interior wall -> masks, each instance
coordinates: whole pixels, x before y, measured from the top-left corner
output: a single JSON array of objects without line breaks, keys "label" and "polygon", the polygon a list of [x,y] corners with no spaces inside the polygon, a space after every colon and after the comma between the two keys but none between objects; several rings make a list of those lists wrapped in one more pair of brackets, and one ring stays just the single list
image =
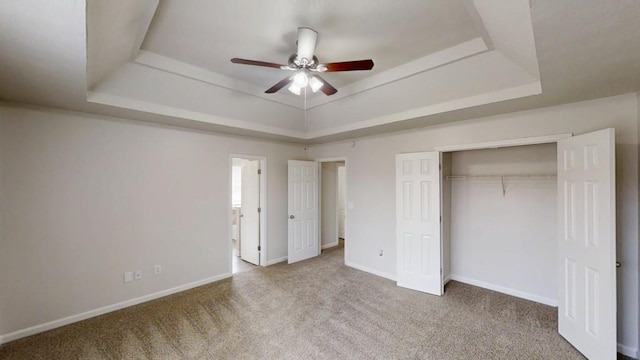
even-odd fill
[{"label": "interior wall", "polygon": [[[467,178],[450,180],[451,192],[451,279],[481,286],[552,305],[557,305],[557,279],[558,275],[557,260],[557,179],[504,179],[505,190],[504,194],[500,178]],[[455,152],[451,153],[452,175],[476,176],[497,175],[548,175],[557,173],[556,144],[550,144]]]},{"label": "interior wall", "polygon": [[[618,343],[635,350],[638,345],[638,117],[638,96],[634,93],[588,101],[434,126],[422,129],[355,139],[355,147],[351,141],[314,145],[310,150],[312,158],[346,157],[349,164],[347,171],[348,203],[347,214],[348,220],[345,264],[395,280],[396,271],[395,214],[395,154],[433,150],[441,146],[466,144],[516,138],[565,133],[581,134],[609,127],[616,128],[616,163],[617,257],[626,265],[618,270]],[[378,256],[378,249],[384,249],[385,256]]]},{"label": "interior wall", "polygon": [[[267,157],[268,170],[267,259],[271,262],[287,259],[287,202],[278,200],[287,198],[287,159],[307,157],[302,147],[112,118],[40,108],[36,109],[5,105],[0,108],[1,192],[0,212],[4,215],[0,247],[0,336],[59,319],[194,283],[203,283],[229,276],[231,243],[229,202],[230,184],[229,168],[230,154],[260,154]],[[143,279],[123,284],[123,272],[142,270]],[[153,275],[154,264],[162,264],[163,274]]]},{"label": "interior wall", "polygon": [[338,213],[337,209],[338,205],[337,199],[338,193],[338,165],[344,163],[334,162],[321,162],[321,247],[325,248],[338,245]]}]

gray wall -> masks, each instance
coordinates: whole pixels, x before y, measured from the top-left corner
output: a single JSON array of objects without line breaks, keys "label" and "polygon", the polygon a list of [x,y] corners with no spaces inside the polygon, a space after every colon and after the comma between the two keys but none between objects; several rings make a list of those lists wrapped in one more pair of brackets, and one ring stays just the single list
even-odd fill
[{"label": "gray wall", "polygon": [[[440,146],[467,144],[507,139],[565,133],[581,134],[610,127],[616,128],[616,164],[617,256],[624,266],[618,270],[618,342],[634,350],[638,345],[638,117],[638,95],[634,93],[613,97],[534,110],[520,112],[409,131],[355,139],[355,147],[348,141],[317,145],[311,147],[311,155],[315,158],[347,157],[347,202],[353,204],[353,209],[347,209],[348,223],[345,246],[347,265],[393,279],[396,273],[395,228],[395,154],[433,150]],[[384,256],[378,256],[378,249],[384,249]]]},{"label": "gray wall", "polygon": [[[190,284],[218,279],[230,274],[230,153],[267,156],[267,259],[273,261],[287,256],[287,202],[282,200],[287,198],[287,159],[307,157],[302,147],[226,136],[72,112],[4,106],[0,108],[1,202],[2,223],[0,249],[0,336],[37,325]],[[143,270],[143,279],[123,284],[123,272]],[[152,276],[154,264],[162,265],[163,275]]]}]

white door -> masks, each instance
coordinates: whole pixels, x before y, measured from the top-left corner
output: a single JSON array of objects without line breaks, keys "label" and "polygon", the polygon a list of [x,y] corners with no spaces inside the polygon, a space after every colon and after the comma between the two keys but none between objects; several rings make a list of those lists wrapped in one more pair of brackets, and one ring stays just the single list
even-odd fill
[{"label": "white door", "polygon": [[615,171],[614,128],[599,131],[558,141],[558,161],[559,257],[560,285],[558,315],[559,333],[589,359],[616,359],[616,293],[615,240]]},{"label": "white door", "polygon": [[288,263],[292,263],[319,255],[318,218],[318,166],[316,162],[312,161],[300,161],[290,160],[288,166],[288,208],[289,212],[288,229]]},{"label": "white door", "polygon": [[248,160],[242,165],[241,186],[241,212],[240,247],[241,259],[256,265],[260,265],[260,168],[260,160]]},{"label": "white door", "polygon": [[440,194],[441,188],[440,165],[440,152],[423,152],[396,155],[396,219],[397,267],[397,285],[436,295],[442,295],[443,291],[440,217]]}]

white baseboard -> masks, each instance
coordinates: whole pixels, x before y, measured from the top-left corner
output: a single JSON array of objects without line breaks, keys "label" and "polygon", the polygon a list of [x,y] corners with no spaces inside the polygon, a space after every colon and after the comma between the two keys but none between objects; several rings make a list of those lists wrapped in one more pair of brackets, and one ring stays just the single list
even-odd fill
[{"label": "white baseboard", "polygon": [[626,356],[636,359],[640,358],[640,354],[637,348],[633,348],[619,343],[617,345],[617,352],[618,352]]},{"label": "white baseboard", "polygon": [[287,261],[288,259],[288,257],[284,256],[286,257],[276,258],[278,259],[269,260],[266,262],[266,266],[268,266],[283,262]]},{"label": "white baseboard", "polygon": [[444,279],[443,282],[445,286],[451,279],[451,275],[447,275]]},{"label": "white baseboard", "polygon": [[39,333],[77,322],[118,310],[156,299],[204,285],[218,281],[232,276],[229,272],[219,275],[182,285],[150,294],[128,300],[96,309],[63,318],[16,331],[0,336],[0,344],[2,344]]},{"label": "white baseboard", "polygon": [[386,278],[393,281],[396,281],[396,276],[391,274],[386,273],[373,269],[351,262],[345,261],[345,265],[354,268],[358,270],[364,271],[381,277]]},{"label": "white baseboard", "polygon": [[501,286],[462,276],[451,274],[449,279],[456,281],[480,287],[499,292],[521,298],[529,300],[551,306],[558,307],[558,300],[545,297],[521,291]]},{"label": "white baseboard", "polygon": [[332,247],[337,246],[339,245],[339,241],[337,241],[332,243],[326,244],[321,246],[321,249],[324,249]]}]

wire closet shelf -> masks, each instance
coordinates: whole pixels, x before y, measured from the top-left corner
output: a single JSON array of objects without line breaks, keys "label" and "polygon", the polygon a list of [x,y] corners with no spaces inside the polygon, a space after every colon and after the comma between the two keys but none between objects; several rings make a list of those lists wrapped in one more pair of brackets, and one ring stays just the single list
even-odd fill
[{"label": "wire closet shelf", "polygon": [[506,174],[504,175],[450,175],[446,176],[446,180],[471,180],[475,179],[484,180],[500,180],[502,187],[503,197],[506,193],[505,180],[553,180],[557,179],[557,174],[540,174],[536,175],[532,174],[508,175]]}]

